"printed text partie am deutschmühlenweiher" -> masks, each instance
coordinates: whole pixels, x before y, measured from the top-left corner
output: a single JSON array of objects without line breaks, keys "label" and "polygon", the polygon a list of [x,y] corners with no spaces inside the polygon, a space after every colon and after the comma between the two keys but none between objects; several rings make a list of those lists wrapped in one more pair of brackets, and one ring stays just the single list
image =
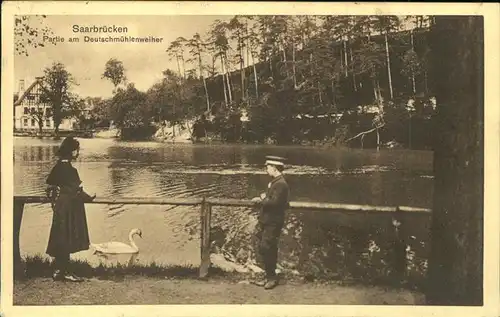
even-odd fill
[{"label": "printed text partie am deutschm\u00fchlenweiher", "polygon": [[[72,31],[75,36],[66,39],[60,36],[44,36],[44,41],[59,43],[66,42],[104,43],[159,43],[163,42],[163,37],[151,36],[152,35],[142,36],[136,36],[124,35],[129,31],[127,26],[103,25],[98,26],[94,25],[86,26],[76,25],[76,24],[72,26]],[[84,36],[77,36],[82,35]]]}]

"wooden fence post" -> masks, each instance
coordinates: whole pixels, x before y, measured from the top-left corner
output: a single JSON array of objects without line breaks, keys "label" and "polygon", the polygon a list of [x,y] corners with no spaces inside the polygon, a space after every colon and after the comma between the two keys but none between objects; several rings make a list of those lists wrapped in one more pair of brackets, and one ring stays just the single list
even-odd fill
[{"label": "wooden fence post", "polygon": [[23,214],[24,208],[24,201],[18,199],[14,199],[14,209],[13,226],[14,224],[13,233],[13,265],[14,273],[13,271],[15,277],[23,277],[25,273],[25,269],[22,263],[20,251],[20,232]]},{"label": "wooden fence post", "polygon": [[201,206],[201,212],[200,216],[201,220],[201,233],[200,237],[201,247],[201,260],[199,272],[199,278],[205,278],[208,274],[208,270],[210,266],[210,242],[211,214],[211,204],[206,202],[204,197]]},{"label": "wooden fence post", "polygon": [[406,259],[406,243],[405,232],[404,228],[405,226],[402,222],[402,212],[399,207],[396,207],[396,211],[394,217],[392,218],[392,222],[394,230],[393,252],[393,277],[395,280],[395,282],[401,282],[405,275],[407,262]]}]

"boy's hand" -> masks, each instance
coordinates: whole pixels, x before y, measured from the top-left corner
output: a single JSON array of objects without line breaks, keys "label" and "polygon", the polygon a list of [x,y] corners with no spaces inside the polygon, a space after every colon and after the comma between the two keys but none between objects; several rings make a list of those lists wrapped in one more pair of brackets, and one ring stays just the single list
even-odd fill
[{"label": "boy's hand", "polygon": [[260,199],[263,200],[266,198],[266,194],[264,193],[263,192],[260,196]]}]

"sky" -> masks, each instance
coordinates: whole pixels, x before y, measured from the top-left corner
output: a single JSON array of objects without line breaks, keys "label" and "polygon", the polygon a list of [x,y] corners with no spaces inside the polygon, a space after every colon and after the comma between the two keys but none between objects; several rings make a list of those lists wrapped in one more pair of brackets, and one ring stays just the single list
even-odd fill
[{"label": "sky", "polygon": [[[53,30],[54,36],[65,37],[65,43],[49,44],[44,47],[30,48],[28,57],[16,55],[14,61],[15,90],[17,93],[20,79],[24,79],[26,88],[34,81],[35,77],[43,75],[43,68],[51,66],[53,62],[61,62],[74,77],[78,85],[73,87],[73,91],[83,97],[108,97],[112,95],[113,86],[109,80],[101,79],[105,64],[109,59],[114,57],[123,62],[128,80],[134,83],[139,90],[145,91],[162,78],[162,71],[168,68],[177,70],[176,60],[170,61],[168,55],[165,51],[171,42],[180,36],[189,39],[197,32],[204,37],[210,26],[216,19],[227,20],[233,16],[184,16],[180,15],[170,16],[103,16],[50,15],[42,22]],[[98,36],[119,36],[124,35],[142,37],[154,36],[163,38],[163,42],[157,43],[83,43],[83,35]],[[72,33],[73,25],[86,26],[110,26],[115,25],[129,28],[127,33],[94,33],[90,34]],[[69,43],[68,38],[76,36],[80,37],[80,43]],[[33,25],[39,25],[38,20],[34,20]]]}]

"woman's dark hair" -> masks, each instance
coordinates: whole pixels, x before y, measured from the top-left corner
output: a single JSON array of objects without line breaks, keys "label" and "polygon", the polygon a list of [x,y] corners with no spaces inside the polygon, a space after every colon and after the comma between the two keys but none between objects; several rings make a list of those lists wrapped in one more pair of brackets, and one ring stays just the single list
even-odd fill
[{"label": "woman's dark hair", "polygon": [[78,141],[72,137],[66,137],[61,144],[56,154],[60,159],[71,159],[72,157],[72,152],[75,150],[79,149],[80,145]]}]

